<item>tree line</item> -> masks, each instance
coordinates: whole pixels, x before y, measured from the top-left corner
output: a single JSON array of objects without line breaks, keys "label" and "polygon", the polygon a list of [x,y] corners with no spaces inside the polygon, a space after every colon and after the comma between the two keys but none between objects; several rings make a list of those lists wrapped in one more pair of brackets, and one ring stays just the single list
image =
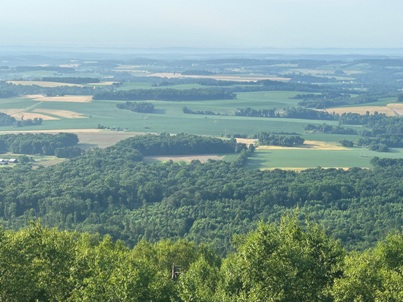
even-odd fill
[{"label": "tree line", "polygon": [[208,115],[222,115],[219,113],[217,113],[210,110],[193,110],[185,106],[182,109],[183,113],[188,114]]},{"label": "tree line", "polygon": [[153,113],[154,111],[154,106],[152,103],[146,102],[128,102],[127,100],[127,102],[115,105],[120,109],[124,109],[129,110],[134,112],[145,113]]},{"label": "tree line", "polygon": [[303,128],[305,132],[315,133],[334,134],[355,135],[359,134],[356,130],[349,128],[347,128],[340,126],[329,125],[325,123],[321,125],[308,124],[303,127],[305,128]]},{"label": "tree line", "polygon": [[377,102],[379,97],[372,95],[366,95],[364,94],[352,97],[350,94],[344,94],[333,96],[328,95],[330,94],[308,94],[306,95],[300,95],[297,97],[304,97],[304,99],[297,104],[300,106],[311,108],[322,109],[340,106],[344,105],[361,104]]},{"label": "tree line", "polygon": [[49,96],[77,95],[92,95],[98,91],[108,90],[112,88],[109,87],[96,87],[94,90],[94,87],[76,86],[68,86],[48,87],[44,87],[37,85],[18,85],[4,82],[0,82],[0,97],[5,98],[19,96],[34,94],[39,94]]},{"label": "tree line", "polygon": [[237,108],[235,112],[235,116],[251,116],[256,117],[279,118],[293,118],[300,119],[323,120],[337,120],[339,117],[339,115],[334,113],[329,113],[325,111],[321,111],[299,107],[290,107],[281,109],[255,109],[248,107],[246,108]]},{"label": "tree line", "polygon": [[293,135],[281,135],[262,132],[257,137],[260,145],[264,145],[281,146],[293,147],[303,145],[305,140],[299,136]]},{"label": "tree line", "polygon": [[34,66],[16,66],[12,68],[11,69],[11,70],[15,70],[17,72],[23,72],[42,71],[49,71],[63,73],[73,73],[76,71],[75,68],[71,67],[50,66],[44,66],[36,65]]},{"label": "tree line", "polygon": [[159,135],[148,135],[135,137],[127,139],[116,144],[116,148],[131,149],[135,149],[141,152],[144,156],[159,155],[181,155],[204,154],[220,154],[240,152],[241,150],[246,149],[246,145],[241,143],[237,143],[235,139],[226,140],[224,139],[209,137],[205,137],[181,133],[176,135],[171,135],[167,133],[163,133]]},{"label": "tree line", "polygon": [[280,117],[280,115],[277,111],[276,109],[254,109],[250,107],[246,107],[248,108],[237,108],[235,112],[235,116],[241,116],[260,117]]},{"label": "tree line", "polygon": [[41,81],[50,82],[55,82],[73,84],[83,84],[96,83],[100,83],[100,79],[99,78],[87,77],[43,77],[42,76]]},{"label": "tree line", "polygon": [[93,96],[95,100],[128,100],[126,101],[135,100],[151,100],[174,101],[196,101],[209,100],[232,99],[236,99],[236,94],[230,91],[223,89],[210,88],[196,89],[197,88],[189,89],[155,88],[157,89],[144,89],[124,90],[106,91],[96,92]]},{"label": "tree line", "polygon": [[0,112],[0,127],[3,126],[10,126],[19,127],[30,126],[41,125],[44,119],[40,118],[28,119],[17,120],[13,117],[4,113]]},{"label": "tree line", "polygon": [[13,117],[4,113],[0,112],[0,126],[13,126],[16,121],[17,120]]},{"label": "tree line", "polygon": [[368,112],[366,114],[362,115],[355,113],[343,113],[340,117],[340,124],[363,125],[369,128],[360,132],[361,137],[357,141],[358,146],[366,147],[373,151],[386,152],[390,151],[390,148],[403,148],[403,119],[399,117],[391,117],[375,112],[373,115]]},{"label": "tree line", "polygon": [[54,155],[65,158],[74,157],[82,154],[82,150],[76,147],[78,142],[78,138],[76,134],[69,133],[49,134],[33,134],[29,133],[23,134],[10,134],[0,135],[0,153],[12,152],[18,154],[41,155]]}]

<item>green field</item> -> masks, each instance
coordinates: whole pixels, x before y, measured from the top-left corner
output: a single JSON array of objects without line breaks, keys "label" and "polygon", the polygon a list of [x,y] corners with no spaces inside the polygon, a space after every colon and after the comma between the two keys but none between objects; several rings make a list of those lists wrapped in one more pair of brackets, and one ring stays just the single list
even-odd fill
[{"label": "green field", "polygon": [[[178,102],[172,101],[148,101],[154,104],[156,113],[149,114],[139,113],[118,109],[115,105],[123,101],[107,100],[97,100],[87,103],[59,102],[41,102],[22,97],[0,99],[0,110],[20,109],[29,112],[44,110],[60,110],[71,111],[82,115],[86,118],[64,118],[51,113],[46,114],[51,117],[58,117],[58,120],[44,120],[42,125],[22,128],[8,127],[3,127],[2,130],[22,131],[39,130],[94,129],[101,125],[112,128],[120,128],[125,129],[126,136],[111,132],[96,136],[88,143],[84,142],[87,149],[94,146],[105,146],[105,142],[111,134],[123,138],[132,133],[159,133],[163,132],[208,135],[221,137],[238,134],[245,135],[251,137],[261,132],[281,132],[296,133],[302,135],[304,139],[336,143],[344,139],[357,141],[360,136],[312,134],[304,133],[303,128],[307,123],[338,125],[336,121],[247,117],[234,116],[235,109],[250,107],[256,109],[262,109],[283,108],[297,106],[298,100],[291,98],[301,92],[281,91],[261,91],[257,92],[246,92],[237,94],[236,100],[187,101]],[[303,168],[320,166],[325,167],[368,167],[370,159],[374,156],[385,157],[403,157],[402,151],[379,153],[361,149],[352,149],[345,151],[315,150],[288,150],[258,151],[255,157],[251,158],[249,166],[259,168]],[[182,110],[184,106],[194,110],[210,110],[220,115],[204,115],[184,114]],[[124,83],[121,89],[150,88],[151,83]],[[178,85],[173,88],[190,89],[198,85]],[[350,126],[359,131],[364,128],[359,126]],[[380,103],[388,103],[392,99],[383,99]]]},{"label": "green field", "polygon": [[257,150],[253,157],[249,158],[248,163],[248,167],[253,168],[265,169],[282,168],[299,169],[321,167],[333,167],[337,168],[360,167],[370,167],[370,160],[376,156],[382,158],[403,158],[403,149],[393,149],[392,152],[383,153],[371,151],[361,148],[352,148],[347,150],[279,150]]},{"label": "green field", "polygon": [[[44,121],[41,126],[27,128],[22,130],[36,130],[96,128],[98,124],[110,127],[118,127],[137,132],[161,132],[180,133],[184,132],[195,134],[220,136],[225,135],[240,134],[253,135],[263,131],[270,132],[295,132],[302,133],[302,127],[308,123],[323,123],[323,121],[313,121],[297,119],[270,119],[250,117],[239,117],[233,116],[236,109],[248,107],[259,108],[281,108],[291,106],[297,101],[289,99],[295,92],[260,92],[256,93],[243,93],[235,100],[220,100],[193,102],[151,101],[155,105],[156,113],[150,114],[135,113],[130,111],[118,109],[116,105],[119,101],[98,100],[90,103],[46,102],[40,102],[22,98],[6,99],[0,99],[0,108],[9,109],[27,109],[27,113],[35,110],[67,110],[81,114],[87,117],[78,119],[62,118],[55,120]],[[182,110],[184,106],[196,110],[209,110],[222,114],[213,116],[184,114]],[[17,130],[9,127],[3,130]]]}]

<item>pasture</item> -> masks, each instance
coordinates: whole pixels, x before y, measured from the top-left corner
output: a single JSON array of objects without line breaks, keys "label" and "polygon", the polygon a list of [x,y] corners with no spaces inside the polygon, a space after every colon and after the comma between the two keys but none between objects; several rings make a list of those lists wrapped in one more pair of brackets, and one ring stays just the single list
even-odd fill
[{"label": "pasture", "polygon": [[319,167],[326,168],[330,167],[339,168],[359,167],[366,168],[370,167],[370,160],[375,156],[383,158],[403,158],[403,149],[393,149],[392,152],[383,153],[372,151],[362,148],[351,148],[344,150],[333,150],[309,149],[292,149],[288,148],[284,149],[256,150],[254,155],[249,159],[247,164],[248,168],[267,169],[284,168],[296,170]]}]

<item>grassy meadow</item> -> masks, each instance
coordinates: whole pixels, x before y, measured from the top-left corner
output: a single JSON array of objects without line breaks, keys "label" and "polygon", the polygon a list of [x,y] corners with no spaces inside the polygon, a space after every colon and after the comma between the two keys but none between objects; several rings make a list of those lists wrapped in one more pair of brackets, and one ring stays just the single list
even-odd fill
[{"label": "grassy meadow", "polygon": [[303,150],[299,149],[293,150],[288,149],[282,150],[256,150],[254,156],[248,159],[248,167],[252,168],[267,169],[281,168],[292,169],[301,169],[321,167],[326,168],[330,167],[339,168],[359,167],[366,168],[370,167],[370,160],[375,156],[383,158],[403,158],[403,149],[393,149],[391,152],[383,153],[372,151],[362,148],[350,148],[346,150]]}]

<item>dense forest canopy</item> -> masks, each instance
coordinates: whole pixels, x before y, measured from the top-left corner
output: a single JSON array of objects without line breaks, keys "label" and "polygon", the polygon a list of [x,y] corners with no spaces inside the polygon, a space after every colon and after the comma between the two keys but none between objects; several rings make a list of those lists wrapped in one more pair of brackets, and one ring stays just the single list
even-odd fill
[{"label": "dense forest canopy", "polygon": [[[403,168],[392,161],[375,165],[373,169],[310,169],[300,172],[276,170],[264,171],[245,169],[242,165],[245,159],[246,146],[236,146],[234,140],[222,140],[183,134],[175,136],[164,134],[130,138],[110,148],[92,150],[77,158],[51,167],[32,170],[29,165],[21,165],[12,169],[0,169],[0,215],[3,225],[9,228],[20,228],[30,220],[40,218],[46,225],[111,235],[114,239],[121,239],[131,246],[143,239],[155,241],[165,238],[185,237],[198,243],[203,242],[208,243],[220,254],[231,250],[229,242],[233,234],[245,232],[254,228],[259,221],[275,221],[284,213],[296,207],[324,225],[331,235],[341,240],[347,248],[361,249],[372,246],[390,231],[400,229],[402,224]],[[148,163],[142,159],[149,155],[232,153],[241,150],[239,160],[233,162],[211,161],[203,164],[196,160],[186,165],[170,161],[163,163]]]},{"label": "dense forest canopy", "polygon": [[305,140],[299,136],[291,135],[282,135],[272,134],[263,132],[258,135],[258,138],[259,144],[263,145],[284,146],[290,147],[303,145],[303,144]]},{"label": "dense forest canopy", "polygon": [[44,133],[34,134],[28,133],[24,134],[20,133],[21,134],[8,134],[0,135],[0,140],[2,148],[0,148],[0,153],[12,152],[17,154],[40,155],[55,155],[59,157],[74,157],[79,155],[83,152],[80,149],[75,147],[78,142],[78,138],[76,134],[68,133],[61,133],[53,135],[51,134],[42,134]]},{"label": "dense forest canopy", "polygon": [[245,144],[237,143],[235,139],[228,140],[216,138],[184,134],[171,135],[167,133],[163,133],[159,135],[149,135],[130,138],[120,142],[115,145],[115,148],[120,149],[134,149],[140,151],[144,156],[157,155],[181,155],[204,154],[213,154],[232,153],[239,152],[246,148]]}]

